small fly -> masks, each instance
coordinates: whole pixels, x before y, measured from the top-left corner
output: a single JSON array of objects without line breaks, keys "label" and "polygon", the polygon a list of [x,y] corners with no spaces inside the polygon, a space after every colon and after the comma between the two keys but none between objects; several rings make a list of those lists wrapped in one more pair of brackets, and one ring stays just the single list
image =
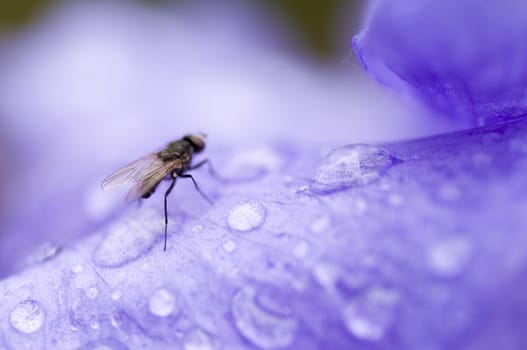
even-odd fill
[{"label": "small fly", "polygon": [[130,183],[134,184],[127,196],[127,201],[131,201],[141,198],[149,198],[155,191],[160,182],[165,179],[172,181],[164,196],[165,233],[164,250],[166,252],[167,242],[167,228],[168,224],[167,205],[167,197],[173,189],[177,178],[187,178],[191,179],[196,189],[201,195],[205,199],[212,204],[212,202],[200,189],[197,183],[191,174],[187,174],[186,172],[200,167],[210,161],[206,159],[194,165],[191,165],[193,154],[202,152],[205,147],[205,134],[193,134],[184,136],[181,140],[170,142],[162,151],[151,153],[129,164],[118,170],[106,178],[102,183],[102,188],[105,190],[113,188],[121,185]]}]

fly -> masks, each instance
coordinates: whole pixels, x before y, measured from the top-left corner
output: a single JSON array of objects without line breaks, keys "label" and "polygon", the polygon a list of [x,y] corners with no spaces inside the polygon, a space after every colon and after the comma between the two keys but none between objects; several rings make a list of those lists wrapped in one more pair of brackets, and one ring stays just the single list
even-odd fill
[{"label": "fly", "polygon": [[164,205],[165,225],[164,232],[165,236],[164,245],[164,251],[166,251],[167,243],[167,228],[168,224],[167,203],[167,198],[174,186],[177,178],[187,178],[191,179],[196,189],[205,200],[212,204],[212,202],[200,189],[197,183],[191,174],[187,174],[186,172],[200,167],[209,161],[208,159],[201,161],[194,165],[191,165],[193,155],[202,151],[205,147],[205,134],[191,134],[185,136],[179,140],[171,142],[162,150],[158,152],[151,153],[129,164],[118,170],[106,178],[102,183],[102,189],[107,190],[125,184],[131,183],[134,185],[129,192],[127,196],[127,201],[131,201],[141,198],[149,198],[155,191],[160,182],[165,179],[172,180],[164,195]]}]

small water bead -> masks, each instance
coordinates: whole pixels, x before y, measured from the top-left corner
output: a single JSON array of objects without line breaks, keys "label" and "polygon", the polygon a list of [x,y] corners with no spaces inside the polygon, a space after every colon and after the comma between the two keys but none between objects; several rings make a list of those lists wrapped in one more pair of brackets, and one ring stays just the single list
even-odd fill
[{"label": "small water bead", "polygon": [[474,155],[473,153],[472,159],[473,163],[477,166],[481,166],[482,167],[487,166],[491,164],[493,160],[491,156],[489,154],[483,153],[475,153]]},{"label": "small water bead", "polygon": [[22,333],[28,334],[33,333],[37,331],[41,328],[44,323],[45,319],[45,313],[44,309],[40,304],[40,303],[34,300],[28,299],[18,304],[10,313],[9,319],[12,326],[18,331]]},{"label": "small water bead", "polygon": [[275,315],[263,309],[255,303],[256,290],[252,287],[245,287],[239,291],[233,296],[231,306],[232,314],[234,318],[236,327],[242,335],[255,345],[263,349],[275,349],[285,347],[292,343],[298,328],[298,323],[294,318]]},{"label": "small water bead", "polygon": [[312,222],[311,227],[310,227],[313,232],[318,233],[322,233],[326,231],[330,226],[330,218],[326,215],[322,215],[314,221]]},{"label": "small water bead", "polygon": [[228,253],[232,253],[236,248],[236,246],[237,246],[235,242],[231,240],[227,240],[223,245],[223,249]]},{"label": "small water bead", "polygon": [[393,291],[378,287],[374,287],[363,295],[354,299],[345,306],[343,312],[343,316],[346,327],[351,334],[357,338],[367,341],[378,341],[382,339],[392,324],[394,319],[394,310],[398,300],[398,294]]},{"label": "small water bead", "polygon": [[317,282],[322,286],[328,288],[333,287],[338,279],[340,274],[339,268],[333,264],[326,262],[319,262],[314,266],[313,271],[314,276]]},{"label": "small water bead", "polygon": [[266,207],[258,201],[254,200],[251,200],[240,204],[231,209],[227,221],[230,228],[237,231],[246,232],[254,230],[262,226],[266,219],[267,211]]},{"label": "small water bead", "polygon": [[175,295],[169,290],[164,288],[160,288],[150,297],[149,304],[149,311],[154,315],[160,317],[166,317],[173,313],[176,309],[177,305]]},{"label": "small water bead", "polygon": [[400,195],[396,193],[391,193],[388,198],[388,201],[391,205],[396,206],[401,206],[403,203],[404,205],[404,198]]},{"label": "small water bead", "polygon": [[298,258],[301,259],[305,258],[308,254],[310,249],[309,243],[308,243],[305,241],[301,241],[295,246],[293,250],[293,254]]},{"label": "small water bead", "polygon": [[99,294],[99,291],[97,287],[95,286],[91,286],[93,287],[88,288],[85,292],[86,297],[93,300],[97,298]]},{"label": "small water bead", "polygon": [[435,244],[428,249],[427,259],[428,265],[430,268],[436,275],[444,277],[453,277],[458,275],[463,272],[471,256],[472,250],[472,246],[469,241],[461,237],[457,237],[455,238],[451,238]]},{"label": "small water bead", "polygon": [[77,264],[71,267],[71,271],[76,274],[77,274],[81,273],[84,269],[83,265],[79,264]]},{"label": "small water bead", "polygon": [[189,332],[185,335],[185,340],[183,346],[184,350],[214,350],[208,335],[203,331],[198,329],[194,329]]},{"label": "small water bead", "polygon": [[316,170],[310,189],[313,193],[322,194],[326,194],[357,186],[363,186],[377,180],[392,166],[401,161],[384,148],[363,144],[355,144],[341,147],[330,152]]},{"label": "small water bead", "polygon": [[438,195],[439,194],[440,198],[441,198],[448,201],[454,201],[460,198],[461,194],[461,192],[459,188],[452,184],[447,183],[440,186]]},{"label": "small water bead", "polygon": [[111,296],[112,300],[116,301],[120,299],[122,296],[122,292],[118,290],[111,292]]}]

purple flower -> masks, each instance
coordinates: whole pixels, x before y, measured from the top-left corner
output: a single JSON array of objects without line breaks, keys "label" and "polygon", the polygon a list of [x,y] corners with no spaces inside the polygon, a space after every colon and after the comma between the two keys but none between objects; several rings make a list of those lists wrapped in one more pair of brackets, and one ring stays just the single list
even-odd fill
[{"label": "purple flower", "polygon": [[367,22],[366,27],[355,36],[352,42],[354,50],[365,70],[381,82],[399,90],[410,92],[430,106],[449,117],[480,124],[513,118],[525,114],[527,107],[527,9],[523,0],[486,1],[472,0],[427,0],[421,1],[399,0],[395,1],[381,1]]}]

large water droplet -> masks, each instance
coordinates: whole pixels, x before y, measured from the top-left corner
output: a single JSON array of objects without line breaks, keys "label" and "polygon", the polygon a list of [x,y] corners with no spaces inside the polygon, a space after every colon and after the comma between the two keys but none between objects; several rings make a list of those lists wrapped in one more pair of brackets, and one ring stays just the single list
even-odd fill
[{"label": "large water droplet", "polygon": [[39,330],[42,326],[45,320],[45,312],[43,307],[36,301],[30,299],[21,302],[12,310],[9,317],[11,325],[20,332],[28,334],[33,333]]},{"label": "large water droplet", "polygon": [[452,238],[434,244],[428,249],[427,260],[429,266],[434,273],[443,277],[453,277],[458,275],[463,272],[470,258],[472,251],[472,244],[467,240],[460,237]]},{"label": "large water droplet", "polygon": [[255,200],[251,200],[240,204],[231,209],[228,218],[228,226],[232,229],[239,231],[245,232],[253,230],[263,225],[267,214],[267,210],[265,206],[259,202]]},{"label": "large water droplet", "polygon": [[93,253],[93,260],[98,266],[105,267],[117,267],[135,260],[146,253],[153,245],[158,234],[162,233],[162,220],[154,210],[142,210],[139,215],[133,218],[119,222],[109,228],[108,234]]},{"label": "large water droplet", "polygon": [[394,309],[398,300],[398,295],[393,291],[378,287],[371,289],[363,295],[351,301],[344,307],[343,314],[344,320],[346,327],[351,334],[360,339],[368,341],[377,341],[382,339],[393,322],[394,316]]},{"label": "large water droplet", "polygon": [[149,309],[152,314],[161,317],[166,317],[173,313],[176,311],[177,305],[176,298],[174,294],[169,290],[164,288],[160,288],[150,297],[149,304]]},{"label": "large water droplet", "polygon": [[311,191],[318,194],[326,194],[356,186],[363,186],[379,179],[385,173],[387,169],[400,161],[384,148],[363,144],[355,144],[341,147],[334,150],[326,157],[316,170],[313,178],[313,182],[310,186]]},{"label": "large water droplet", "polygon": [[288,346],[294,339],[298,326],[297,321],[290,317],[286,317],[273,314],[263,309],[255,303],[256,290],[252,287],[245,287],[235,294],[232,300],[232,312],[236,326],[240,333],[255,345],[264,349],[274,349]]}]

